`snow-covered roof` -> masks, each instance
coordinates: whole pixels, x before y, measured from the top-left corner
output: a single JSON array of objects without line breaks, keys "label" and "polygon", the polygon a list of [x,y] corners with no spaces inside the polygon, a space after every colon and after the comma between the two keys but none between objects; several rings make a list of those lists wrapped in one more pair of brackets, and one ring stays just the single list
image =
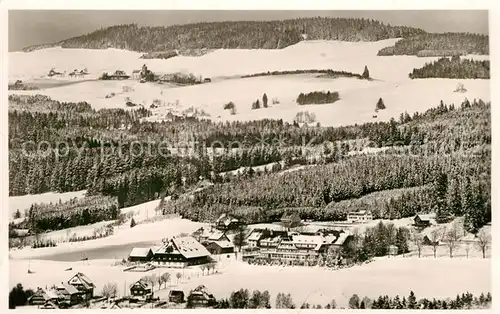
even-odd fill
[{"label": "snow-covered roof", "polygon": [[224,233],[220,231],[217,230],[213,232],[209,235],[208,240],[215,241],[220,240],[223,236],[224,238]]},{"label": "snow-covered roof", "polygon": [[63,283],[56,288],[59,290],[64,290],[68,292],[70,295],[79,293],[78,289],[75,287],[69,284],[63,282]]},{"label": "snow-covered roof", "polygon": [[229,241],[215,241],[213,242],[222,248],[231,248],[235,246]]},{"label": "snow-covered roof", "polygon": [[425,221],[429,221],[433,219],[434,219],[435,215],[433,214],[419,214],[414,217],[416,218],[418,216],[421,220]]},{"label": "snow-covered roof", "polygon": [[250,234],[248,238],[246,239],[249,241],[257,241],[262,237],[263,233],[263,231],[257,230],[253,230]]},{"label": "snow-covered roof", "polygon": [[48,290],[44,290],[43,292],[47,298],[48,299],[58,299],[59,295],[58,297],[57,291],[56,291],[52,289]]},{"label": "snow-covered roof", "polygon": [[209,256],[210,254],[206,248],[194,238],[190,236],[184,236],[171,239],[170,241],[158,249],[154,254],[180,254],[187,258],[192,258],[205,256]]},{"label": "snow-covered roof", "polygon": [[129,255],[131,257],[147,257],[149,253],[151,250],[150,248],[134,247]]},{"label": "snow-covered roof", "polygon": [[132,284],[131,288],[134,287],[142,288],[144,289],[148,289],[149,287],[147,282],[141,279],[137,281],[133,284]]},{"label": "snow-covered roof", "polygon": [[70,284],[79,284],[83,285],[85,289],[87,289],[95,287],[91,280],[87,276],[80,272],[76,274],[67,282]]},{"label": "snow-covered roof", "polygon": [[187,237],[182,237],[171,239],[180,253],[187,258],[192,258],[205,256],[209,256],[210,254],[204,246],[200,243],[190,236],[185,236]]},{"label": "snow-covered roof", "polygon": [[334,245],[343,245],[349,236],[350,234],[346,232],[343,233],[342,232],[336,240],[335,239]]}]

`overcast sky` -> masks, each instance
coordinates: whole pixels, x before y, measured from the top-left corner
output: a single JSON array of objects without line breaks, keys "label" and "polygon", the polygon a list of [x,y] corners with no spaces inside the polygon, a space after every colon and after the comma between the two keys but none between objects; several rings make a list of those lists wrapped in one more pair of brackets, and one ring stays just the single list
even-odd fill
[{"label": "overcast sky", "polygon": [[373,19],[393,25],[405,25],[421,28],[429,32],[467,32],[488,34],[488,11],[458,11],[422,11],[297,11],[156,11],[99,11],[35,10],[30,11],[24,10],[10,10],[9,15],[9,28],[8,32],[9,51],[15,51],[30,45],[57,42],[72,37],[82,35],[103,27],[119,24],[125,24],[136,23],[140,25],[155,26],[164,26],[205,21],[254,20],[269,20],[319,16],[338,17],[360,17]]}]

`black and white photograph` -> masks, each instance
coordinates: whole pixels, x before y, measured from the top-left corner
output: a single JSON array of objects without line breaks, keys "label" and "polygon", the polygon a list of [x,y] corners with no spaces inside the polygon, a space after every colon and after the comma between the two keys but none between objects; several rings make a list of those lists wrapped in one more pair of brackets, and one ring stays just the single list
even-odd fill
[{"label": "black and white photograph", "polygon": [[284,1],[280,10],[172,9],[8,9],[5,34],[7,62],[3,113],[6,117],[4,202],[5,260],[8,272],[2,297],[10,310],[191,309],[248,309],[339,310],[346,309],[492,310],[493,289],[492,252],[492,123],[490,73],[490,11],[486,9],[352,10],[334,9],[288,10]]}]

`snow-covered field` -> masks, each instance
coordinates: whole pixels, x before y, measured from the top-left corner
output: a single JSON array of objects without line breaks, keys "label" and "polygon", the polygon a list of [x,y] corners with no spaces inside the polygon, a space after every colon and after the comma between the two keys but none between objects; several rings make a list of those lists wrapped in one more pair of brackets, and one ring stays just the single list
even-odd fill
[{"label": "snow-covered field", "polygon": [[[115,251],[119,258],[127,257],[129,247],[135,244],[139,245],[144,243],[161,244],[161,240],[166,237],[171,237],[183,233],[192,233],[200,227],[207,225],[194,222],[184,219],[166,219],[151,223],[139,224],[132,228],[127,224],[122,225],[116,229],[113,235],[103,238],[81,242],[61,243],[56,247],[40,248],[34,249],[30,248],[18,249],[11,249],[9,253],[10,259],[25,259],[29,258],[36,259],[42,257],[46,259],[53,255],[56,260],[68,260],[65,256],[67,254],[74,258],[76,252],[84,252],[90,258],[103,258],[99,256],[114,256]],[[109,253],[112,249],[113,253]]]},{"label": "snow-covered field", "polygon": [[32,204],[52,203],[54,204],[60,201],[65,202],[76,197],[77,198],[81,198],[85,196],[86,190],[81,191],[70,192],[62,193],[54,193],[52,192],[34,195],[12,196],[9,197],[8,210],[9,208],[9,219],[13,220],[13,214],[19,209],[23,218],[24,216],[24,211],[30,208]]},{"label": "snow-covered field", "polygon": [[[382,258],[365,265],[333,271],[320,268],[264,266],[257,266],[235,261],[218,269],[219,274],[199,276],[199,269],[195,268],[185,270],[184,283],[180,283],[177,287],[187,292],[202,283],[213,293],[216,298],[229,297],[230,293],[241,288],[265,290],[270,292],[273,307],[278,292],[290,293],[296,305],[306,302],[325,305],[333,299],[341,306],[346,306],[349,298],[355,293],[362,296],[376,297],[383,294],[407,296],[412,289],[418,298],[428,297],[444,298],[455,297],[457,293],[470,292],[474,294],[491,291],[490,259],[469,259],[425,258],[421,259],[396,257],[398,258]],[[24,287],[34,288],[60,282],[67,279],[77,271],[83,272],[95,282],[97,291],[101,290],[104,284],[111,282],[117,283],[119,292],[122,296],[124,287],[129,285],[143,276],[151,273],[142,273],[122,272],[123,267],[110,267],[112,260],[102,260],[86,262],[75,262],[31,261],[30,268],[35,274],[27,274],[28,260],[10,260],[10,287],[21,281]],[[175,274],[183,270],[156,269],[154,273],[172,272],[172,283],[176,284]],[[163,298],[168,295],[168,291],[160,291],[155,294]],[[65,271],[68,267],[73,267],[72,271]]]},{"label": "snow-covered field", "polygon": [[[129,73],[145,64],[153,71],[160,73],[187,72],[204,77],[212,77],[213,83],[182,87],[175,87],[152,83],[140,84],[137,80],[115,81],[89,81],[36,91],[10,91],[10,93],[41,93],[61,101],[86,101],[96,108],[120,107],[125,108],[126,96],[133,102],[149,107],[155,98],[172,105],[178,101],[181,111],[191,107],[202,109],[210,115],[211,119],[225,121],[276,118],[292,121],[298,112],[307,110],[315,114],[318,122],[326,126],[333,126],[388,119],[397,116],[402,112],[423,111],[438,104],[440,100],[457,104],[467,98],[490,99],[489,80],[462,80],[440,79],[409,80],[408,73],[426,63],[438,59],[407,56],[377,57],[376,53],[381,48],[392,45],[396,40],[352,43],[333,41],[307,41],[279,50],[218,50],[200,57],[177,57],[165,60],[149,60],[139,59],[140,53],[112,49],[95,50],[51,48],[27,53],[13,52],[9,54],[9,80],[19,79],[30,82],[45,76],[53,66],[60,71],[87,68],[91,75],[85,79],[96,78],[104,71],[112,72],[120,68]],[[314,75],[295,75],[238,79],[238,75],[280,70],[315,69],[331,69],[361,73],[366,64],[374,81],[345,78],[333,79],[319,78]],[[341,100],[333,104],[300,106],[294,102],[299,94],[319,90],[339,91]],[[277,98],[281,103],[257,110],[250,109],[252,102],[262,97],[263,93],[267,94],[269,99]],[[373,119],[375,105],[379,97],[383,98],[387,109],[379,112]],[[170,109],[164,106],[154,110],[154,119],[161,119]],[[229,110],[223,110],[223,104],[232,101],[236,104],[236,115],[231,115]],[[464,93],[453,93],[458,82],[462,82],[468,91]],[[122,93],[124,86],[132,87],[133,91]],[[489,56],[468,56],[477,59],[489,59]],[[106,100],[105,96],[113,92],[116,96]]]}]

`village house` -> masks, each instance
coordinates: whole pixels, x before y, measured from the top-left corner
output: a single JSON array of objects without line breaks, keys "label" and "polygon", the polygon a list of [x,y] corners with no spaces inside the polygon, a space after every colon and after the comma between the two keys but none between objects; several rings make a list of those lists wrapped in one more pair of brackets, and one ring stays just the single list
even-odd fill
[{"label": "village house", "polygon": [[49,71],[48,76],[49,77],[58,76],[62,76],[63,74],[63,73],[55,71],[55,69],[53,68]]},{"label": "village house", "polygon": [[373,220],[373,216],[371,212],[367,210],[359,210],[361,211],[353,212],[349,212],[347,215],[347,219],[348,223],[365,223]]},{"label": "village house", "polygon": [[264,238],[264,230],[259,229],[255,229],[253,230],[252,230],[246,241],[249,247],[258,247],[261,239]]},{"label": "village house", "polygon": [[61,284],[56,287],[56,291],[59,296],[59,303],[64,302],[71,306],[79,303],[83,301],[83,292],[80,291],[75,287],[67,283],[63,282]]},{"label": "village house", "polygon": [[132,71],[132,78],[135,79],[141,79],[141,70],[136,69]]},{"label": "village house", "polygon": [[169,302],[176,303],[184,303],[184,292],[180,290],[171,290],[169,293]]},{"label": "village house", "polygon": [[158,266],[173,267],[184,267],[192,265],[198,265],[208,263],[210,260],[210,254],[204,246],[191,236],[185,236],[183,237],[175,237],[166,241],[166,243],[155,252],[154,251],[153,260]]},{"label": "village house", "polygon": [[128,260],[131,262],[147,262],[151,260],[153,256],[153,251],[149,248],[143,248],[137,247],[132,249],[131,253],[129,255]]},{"label": "village house", "polygon": [[224,231],[237,229],[242,223],[240,220],[232,215],[226,214],[224,213],[216,220],[215,227],[220,230]]},{"label": "village house", "polygon": [[130,294],[134,300],[148,300],[152,298],[153,296],[152,288],[146,282],[142,280],[139,280],[130,286]]},{"label": "village house", "polygon": [[418,228],[425,228],[431,225],[430,215],[419,215],[417,214],[414,218],[414,226]]},{"label": "village house", "polygon": [[187,298],[188,307],[190,308],[203,307],[210,307],[215,305],[216,301],[213,295],[208,292],[205,286],[201,285],[196,288],[190,292],[189,296]]},{"label": "village house", "polygon": [[[33,295],[28,298],[28,305],[44,305],[49,298],[48,295],[48,293],[44,290],[40,288],[38,288],[37,291],[35,291]],[[52,294],[55,296],[54,301],[57,301],[58,295],[55,293]]]},{"label": "village house", "polygon": [[74,287],[80,292],[82,293],[82,297],[86,300],[90,300],[93,296],[95,286],[91,280],[85,275],[79,272],[73,276],[68,282],[68,284]]},{"label": "village house", "polygon": [[206,238],[205,242],[226,241],[230,242],[230,240],[225,233],[219,230],[215,230],[209,234],[207,240]]},{"label": "village house", "polygon": [[130,76],[126,74],[126,72],[122,70],[116,70],[115,73],[109,76],[109,79],[116,80],[124,80],[129,78]]},{"label": "village house", "polygon": [[212,241],[214,242],[209,242],[206,246],[207,250],[212,254],[216,255],[225,254],[229,254],[234,253],[234,245],[229,241]]}]

